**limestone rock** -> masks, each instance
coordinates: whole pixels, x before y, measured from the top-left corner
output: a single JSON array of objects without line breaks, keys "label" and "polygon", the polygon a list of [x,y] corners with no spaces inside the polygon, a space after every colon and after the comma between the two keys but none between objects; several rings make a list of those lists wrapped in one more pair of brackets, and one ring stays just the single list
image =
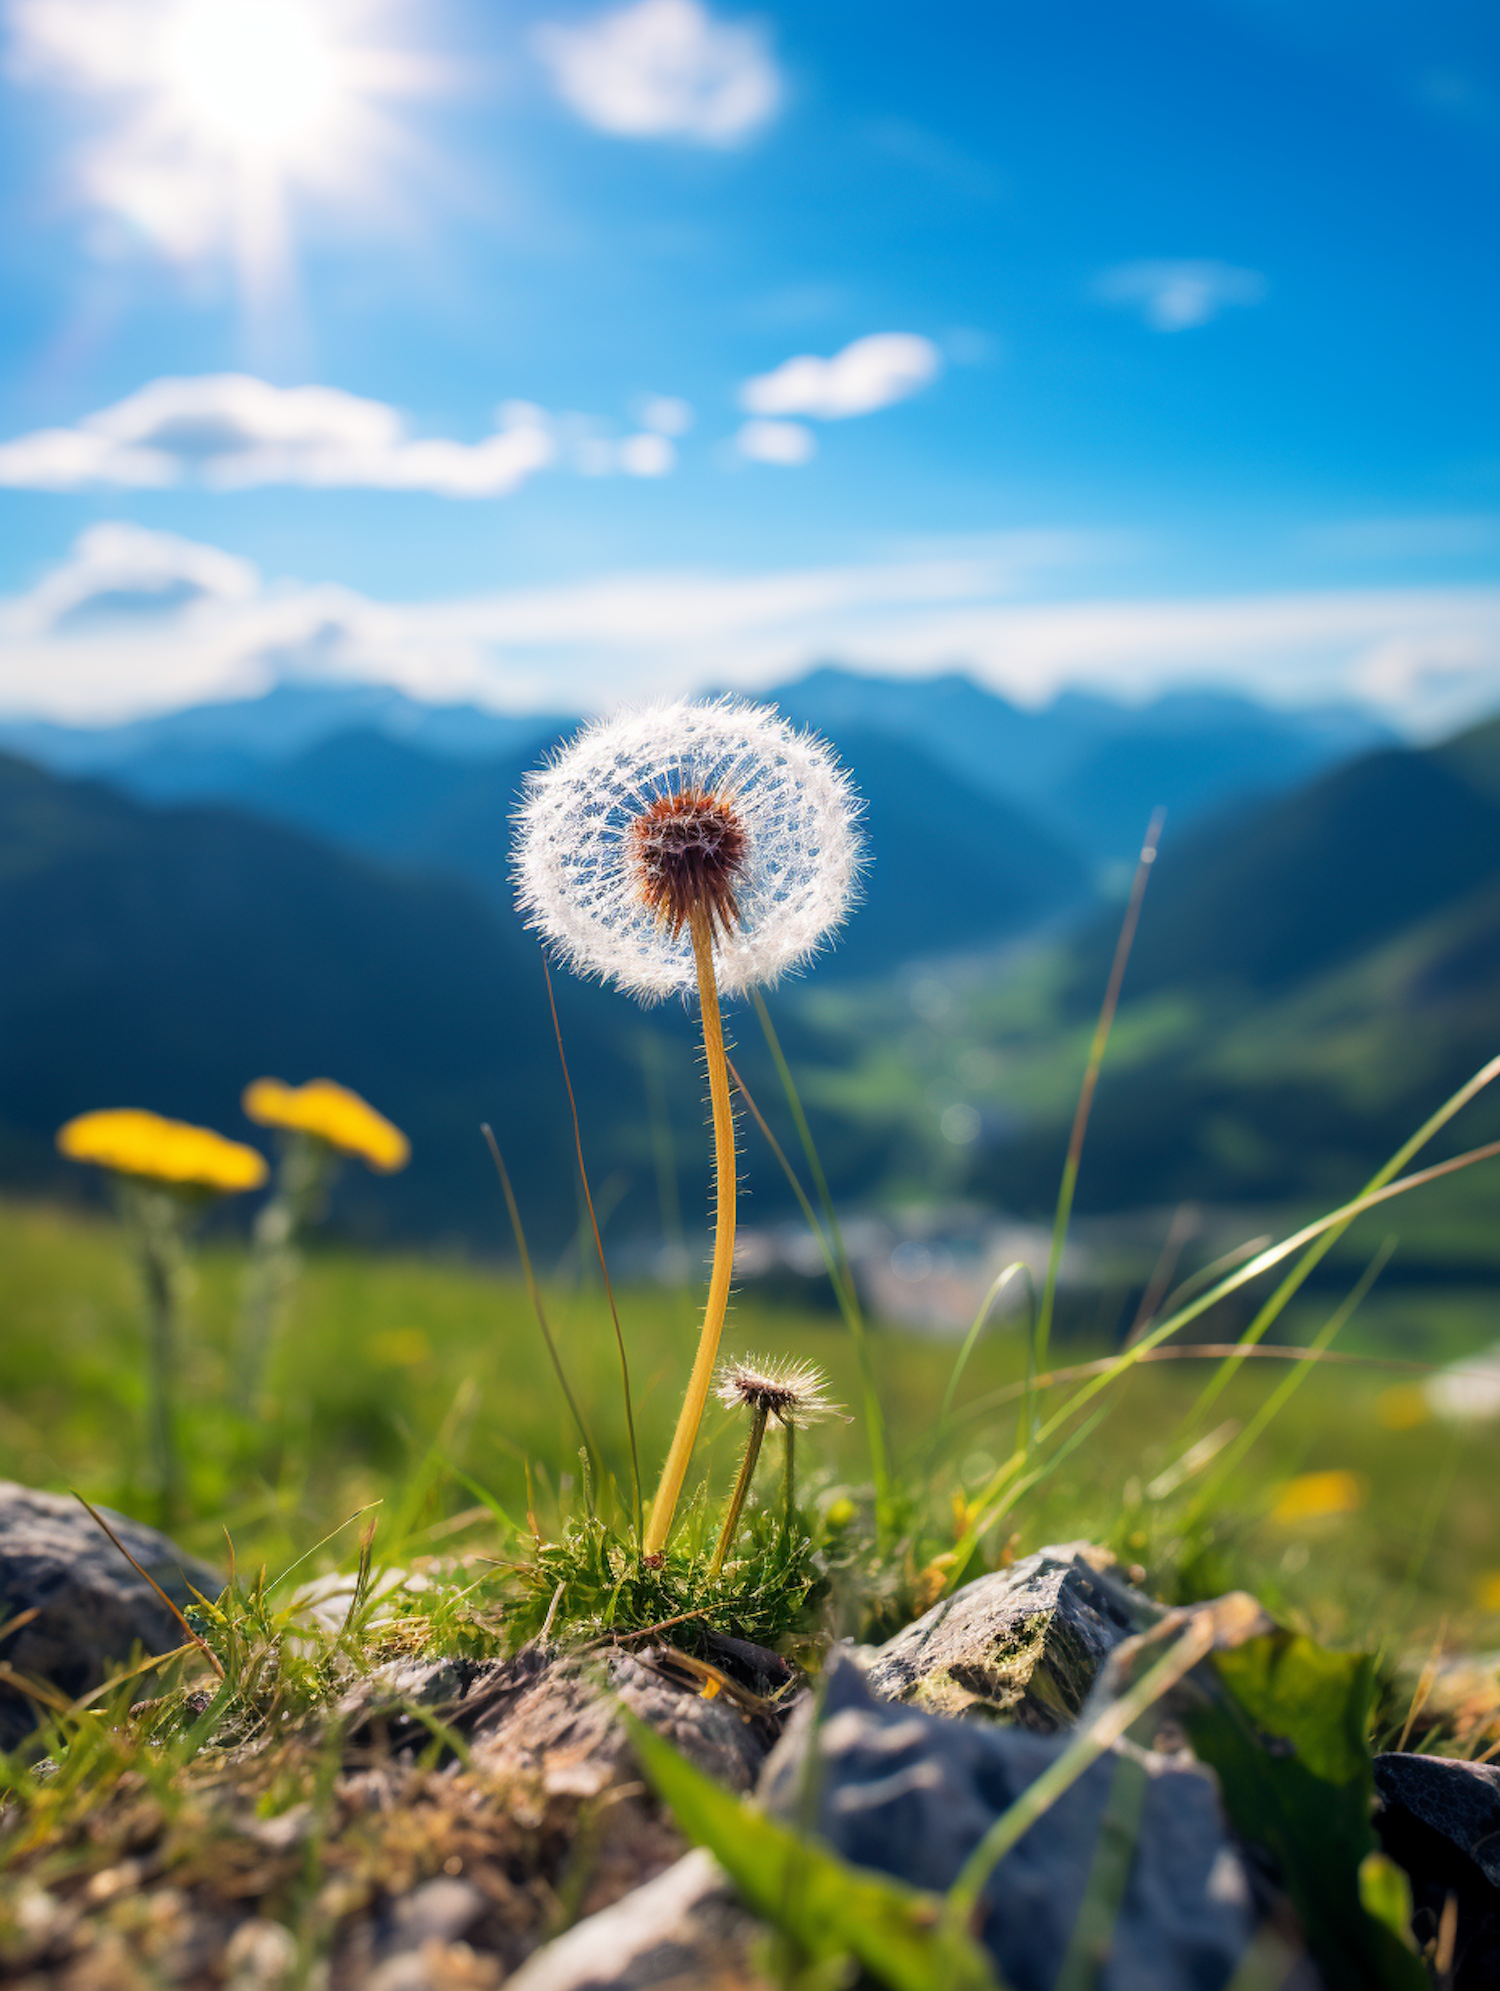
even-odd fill
[{"label": "limestone rock", "polygon": [[1083,1543],[1045,1548],[1005,1569],[971,1582],[892,1638],[876,1653],[867,1677],[874,1693],[938,1714],[992,1716],[1049,1734],[1074,1721],[1103,1663],[1113,1648],[1160,1617],[1161,1609],[1109,1570],[1107,1556]]},{"label": "limestone rock", "polygon": [[[1051,1991],[1074,1936],[1105,1819],[1139,1806],[1138,1825],[1097,1991],[1223,1991],[1257,1936],[1259,1917],[1245,1864],[1229,1836],[1212,1776],[1200,1768],[1126,1745],[1102,1756],[1045,1812],[994,1870],[985,1891],[982,1937],[1012,1991]],[[1056,1759],[1064,1740],[995,1724],[949,1720],[875,1698],[852,1660],[836,1656],[827,1676],[823,1719],[816,1731],[816,1776],[805,1775],[811,1720],[800,1715],[767,1765],[761,1792],[768,1809],[806,1825],[845,1859],[935,1892],[945,1892],[989,1825]]]},{"label": "limestone rock", "polygon": [[[74,1699],[103,1683],[111,1666],[126,1661],[137,1643],[148,1653],[164,1653],[184,1642],[177,1621],[76,1500],[0,1481],[0,1616],[6,1623],[35,1607],[39,1614],[6,1640],[0,1655],[18,1672],[43,1680]],[[185,1607],[193,1601],[190,1585],[213,1598],[223,1587],[222,1577],[155,1530],[102,1509],[127,1549],[175,1601]],[[9,1747],[36,1725],[35,1706],[18,1689],[0,1687],[0,1746]]]},{"label": "limestone rock", "polygon": [[770,1991],[753,1960],[761,1925],[739,1905],[734,1889],[708,1853],[697,1849],[632,1894],[579,1924],[537,1953],[507,1983],[507,1991],[668,1991]]}]

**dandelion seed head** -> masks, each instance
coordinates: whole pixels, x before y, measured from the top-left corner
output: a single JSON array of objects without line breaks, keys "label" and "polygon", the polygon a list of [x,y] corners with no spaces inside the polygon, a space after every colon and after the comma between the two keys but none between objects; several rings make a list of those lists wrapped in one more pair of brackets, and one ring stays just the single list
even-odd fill
[{"label": "dandelion seed head", "polygon": [[828,1379],[812,1362],[750,1357],[737,1359],[722,1366],[715,1380],[715,1393],[721,1404],[730,1409],[744,1408],[766,1412],[785,1426],[798,1428],[829,1417],[842,1416],[842,1408],[828,1400]]},{"label": "dandelion seed head", "polygon": [[860,803],[831,749],[766,708],[727,698],[653,706],[588,725],[543,768],[531,775],[519,814],[515,862],[517,901],[527,921],[574,971],[611,981],[648,1002],[697,986],[689,920],[695,902],[708,913],[714,936],[716,975],[726,993],[741,993],[805,963],[847,916],[861,865]]}]

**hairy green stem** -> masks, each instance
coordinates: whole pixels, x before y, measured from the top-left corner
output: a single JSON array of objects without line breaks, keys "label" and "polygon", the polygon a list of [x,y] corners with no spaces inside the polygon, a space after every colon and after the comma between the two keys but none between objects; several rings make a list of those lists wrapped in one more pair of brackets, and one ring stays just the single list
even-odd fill
[{"label": "hairy green stem", "polygon": [[760,1452],[769,1414],[765,1407],[755,1407],[752,1413],[752,1421],[740,1467],[710,1566],[709,1576],[718,1577],[738,1528],[742,1512]]}]

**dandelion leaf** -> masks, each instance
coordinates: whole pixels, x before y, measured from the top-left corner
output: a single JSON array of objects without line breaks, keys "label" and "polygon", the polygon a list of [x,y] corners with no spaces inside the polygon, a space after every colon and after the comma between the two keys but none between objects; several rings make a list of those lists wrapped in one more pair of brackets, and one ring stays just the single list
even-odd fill
[{"label": "dandelion leaf", "polygon": [[1427,1974],[1384,1917],[1369,1913],[1360,1870],[1378,1845],[1371,1821],[1374,1776],[1366,1736],[1372,1694],[1373,1662],[1367,1655],[1332,1653],[1300,1634],[1282,1629],[1211,1657],[1204,1666],[1216,1691],[1184,1716],[1194,1750],[1217,1771],[1230,1819],[1241,1837],[1270,1854],[1303,1925],[1308,1946],[1330,1991],[1424,1991]]}]

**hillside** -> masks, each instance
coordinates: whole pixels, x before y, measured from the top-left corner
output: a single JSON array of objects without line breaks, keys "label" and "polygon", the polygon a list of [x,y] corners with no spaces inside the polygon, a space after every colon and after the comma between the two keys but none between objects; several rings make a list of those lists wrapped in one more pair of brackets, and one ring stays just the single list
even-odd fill
[{"label": "hillside", "polygon": [[[341,1200],[344,1219],[361,1230],[497,1238],[497,1196],[476,1128],[486,1116],[526,1163],[522,1178],[533,1218],[551,1237],[573,1226],[572,1150],[536,947],[459,883],[393,873],[290,831],[218,808],[151,810],[92,783],[64,781],[10,757],[0,757],[0,1163],[10,1181],[63,1183],[73,1174],[51,1155],[51,1133],[68,1115],[96,1105],[145,1104],[249,1138],[237,1101],[244,1081],[266,1071],[294,1080],[326,1072],[364,1091],[412,1135],[415,1159],[408,1174],[382,1182],[350,1170]],[[560,977],[559,996],[581,1095],[594,1100],[616,1093],[635,1015],[597,991]]]},{"label": "hillside", "polygon": [[[1080,1208],[1105,1210],[1184,1200],[1267,1200],[1349,1192],[1462,1080],[1500,1048],[1500,726],[1490,724],[1436,749],[1380,752],[1323,776],[1299,791],[1165,845],[1153,873],[1080,1181]],[[1044,1212],[1053,1195],[1069,1117],[1118,925],[1115,913],[1012,961],[855,993],[811,992],[801,1005],[803,1055],[821,1061],[809,1087],[840,1128],[862,1130],[865,1188],[976,1197],[1024,1212]],[[960,1101],[977,1111],[977,1137],[955,1149],[940,1136],[944,1107]],[[1480,1101],[1451,1137],[1466,1144],[1500,1128],[1500,1102]]]}]

